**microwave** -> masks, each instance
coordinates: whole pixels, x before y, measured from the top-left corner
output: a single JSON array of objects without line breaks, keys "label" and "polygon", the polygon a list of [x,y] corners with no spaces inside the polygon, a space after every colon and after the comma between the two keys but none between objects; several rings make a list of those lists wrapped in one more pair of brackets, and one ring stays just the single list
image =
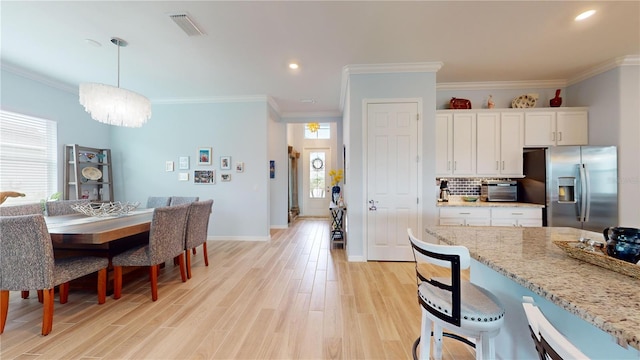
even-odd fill
[{"label": "microwave", "polygon": [[517,202],[517,181],[491,180],[484,180],[481,184],[481,192],[480,201],[492,201]]}]

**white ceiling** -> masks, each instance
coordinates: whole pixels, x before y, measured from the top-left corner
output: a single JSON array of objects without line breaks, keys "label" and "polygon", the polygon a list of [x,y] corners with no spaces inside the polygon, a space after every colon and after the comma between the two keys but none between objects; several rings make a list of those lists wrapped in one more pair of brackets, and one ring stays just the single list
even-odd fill
[{"label": "white ceiling", "polygon": [[[345,65],[442,62],[443,66],[437,73],[437,83],[549,80],[569,79],[602,63],[622,56],[640,54],[640,1],[607,1],[589,2],[567,1],[416,1],[336,2],[322,1],[258,2],[236,1],[48,1],[38,2],[1,0],[1,59],[4,67],[45,76],[75,88],[81,82],[98,82],[117,85],[117,47],[108,41],[115,36],[126,40],[130,46],[121,49],[120,86],[143,94],[156,102],[172,100],[194,101],[219,97],[272,96],[282,115],[304,113],[339,113],[342,73]],[[187,12],[207,35],[189,38],[167,15],[179,12]],[[599,11],[592,18],[579,23],[572,20],[577,14],[590,8]],[[287,69],[288,62],[296,60],[302,68],[295,71]],[[84,39],[97,40],[102,46],[89,45]],[[315,103],[300,102],[301,99],[316,99]]]}]

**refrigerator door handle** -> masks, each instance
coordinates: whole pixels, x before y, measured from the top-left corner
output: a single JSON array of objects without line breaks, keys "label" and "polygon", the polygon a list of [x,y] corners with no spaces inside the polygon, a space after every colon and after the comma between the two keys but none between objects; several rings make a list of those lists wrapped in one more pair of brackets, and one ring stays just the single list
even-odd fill
[{"label": "refrigerator door handle", "polygon": [[584,164],[580,164],[579,167],[581,188],[580,189],[580,208],[579,221],[584,223],[586,216],[587,195],[586,172],[584,166]]},{"label": "refrigerator door handle", "polygon": [[584,214],[584,222],[588,222],[589,221],[591,202],[590,175],[588,167],[587,169],[587,164],[583,164],[584,174],[586,189],[584,199],[585,197],[586,203],[586,207],[585,205],[586,210]]}]

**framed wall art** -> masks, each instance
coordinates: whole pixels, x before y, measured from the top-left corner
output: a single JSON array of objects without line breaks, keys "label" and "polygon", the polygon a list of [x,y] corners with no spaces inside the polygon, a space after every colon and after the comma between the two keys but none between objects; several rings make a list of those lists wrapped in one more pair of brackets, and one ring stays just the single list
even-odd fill
[{"label": "framed wall art", "polygon": [[189,156],[182,156],[180,157],[179,158],[179,169],[184,170],[188,170],[189,168]]},{"label": "framed wall art", "polygon": [[235,166],[236,170],[236,172],[240,172],[239,173],[244,171],[244,162],[237,162]]},{"label": "framed wall art", "polygon": [[227,182],[231,181],[231,174],[221,174],[221,181],[223,182]]},{"label": "framed wall art", "polygon": [[269,165],[269,173],[270,179],[274,179],[275,177],[275,160],[270,160]]},{"label": "framed wall art", "polygon": [[195,170],[194,173],[194,183],[197,184],[215,184],[215,170]]},{"label": "framed wall art", "polygon": [[211,148],[204,147],[199,149],[198,154],[198,165],[211,165],[211,162],[212,148]]},{"label": "framed wall art", "polygon": [[220,159],[220,168],[223,170],[230,170],[231,168],[231,157],[229,156],[222,156]]},{"label": "framed wall art", "polygon": [[166,161],[165,164],[165,171],[168,172],[173,172],[174,170],[174,162],[172,161]]}]

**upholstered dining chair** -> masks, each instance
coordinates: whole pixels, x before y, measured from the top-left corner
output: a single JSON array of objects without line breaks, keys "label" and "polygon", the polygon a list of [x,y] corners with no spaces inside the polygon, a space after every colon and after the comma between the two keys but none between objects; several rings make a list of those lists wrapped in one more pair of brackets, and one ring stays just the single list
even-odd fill
[{"label": "upholstered dining chair", "polygon": [[[43,214],[43,206],[39,203],[30,203],[32,204],[27,204],[8,206],[0,206],[0,216],[17,216],[22,215]],[[23,299],[27,299],[29,296],[29,290],[24,290],[20,293]],[[42,302],[42,292],[38,292],[40,302]]]},{"label": "upholstered dining chair", "polygon": [[[487,290],[461,278],[461,270],[470,268],[470,255],[468,249],[463,246],[444,245],[428,243],[416,238],[410,229],[407,229],[415,260],[416,275],[418,284],[418,300],[422,309],[421,335],[414,344],[413,355],[416,359],[417,346],[420,346],[420,359],[428,360],[431,352],[431,336],[434,338],[433,358],[437,360],[442,359],[442,337],[446,336],[465,343],[476,348],[476,359],[495,359],[494,339],[504,322],[504,308],[496,297]],[[445,278],[429,271],[435,269],[433,265],[447,269],[449,276]],[[464,337],[475,338],[475,344]],[[443,328],[455,332],[453,333],[444,333]]]},{"label": "upholstered dining chair", "polygon": [[590,359],[574,345],[561,333],[552,325],[537,306],[532,298],[528,296],[523,296],[523,307],[528,321],[530,333],[539,356],[540,360],[546,360],[550,359],[555,360],[575,360]]},{"label": "upholstered dining chair", "polygon": [[61,303],[66,302],[69,281],[98,271],[98,304],[104,304],[106,295],[106,282],[108,259],[99,257],[85,256],[54,259],[52,242],[43,215],[35,215],[11,216],[0,216],[0,226],[2,233],[0,240],[0,307],[0,333],[4,332],[7,318],[9,302],[9,291],[21,291],[26,289],[43,290],[43,312],[42,335],[48,335],[52,329],[54,306],[54,287],[60,284],[60,295]]},{"label": "upholstered dining chair", "polygon": [[196,247],[202,245],[205,266],[208,266],[207,240],[208,224],[212,210],[212,206],[214,201],[210,199],[205,201],[197,201],[190,204],[185,237],[185,246],[186,268],[187,278],[191,279],[191,250],[195,250]]},{"label": "upholstered dining chair", "polygon": [[189,204],[196,201],[199,201],[199,197],[184,197],[172,196],[170,200],[170,206],[172,206],[184,204]]},{"label": "upholstered dining chair", "polygon": [[81,204],[90,202],[88,199],[80,199],[78,200],[63,200],[49,201],[45,202],[46,214],[49,216],[58,216],[63,215],[76,214],[77,212],[72,209],[71,205]]},{"label": "upholstered dining chair", "polygon": [[169,206],[171,197],[163,197],[149,196],[147,200],[147,208],[153,208]]},{"label": "upholstered dining chair", "polygon": [[149,233],[149,242],[125,251],[113,257],[112,262],[114,273],[114,299],[120,299],[122,290],[122,271],[124,266],[149,266],[151,284],[152,300],[156,301],[158,297],[158,266],[166,261],[178,257],[182,282],[186,281],[184,258],[184,240],[189,204],[155,208]]},{"label": "upholstered dining chair", "polygon": [[31,203],[29,204],[16,205],[8,206],[0,206],[0,216],[15,216],[24,215],[39,214],[43,214],[43,209],[41,203]]}]

